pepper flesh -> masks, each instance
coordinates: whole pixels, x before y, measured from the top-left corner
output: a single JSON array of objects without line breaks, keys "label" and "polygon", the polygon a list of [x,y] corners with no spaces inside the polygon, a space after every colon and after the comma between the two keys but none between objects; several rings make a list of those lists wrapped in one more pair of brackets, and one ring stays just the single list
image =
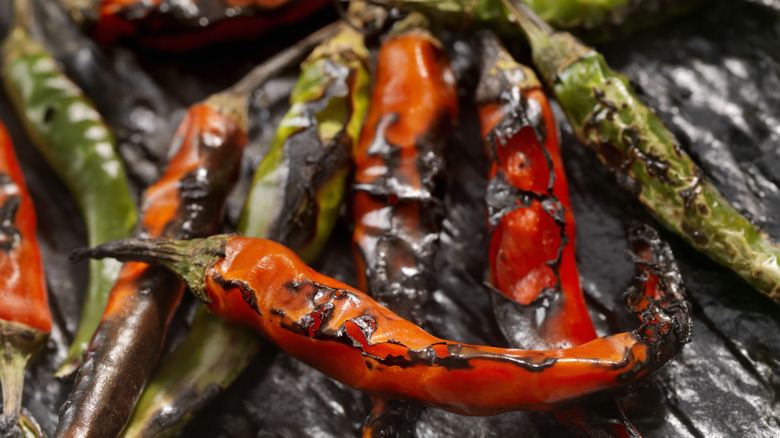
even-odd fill
[{"label": "pepper flesh", "polygon": [[[119,278],[112,291],[101,322],[85,354],[85,359],[72,391],[61,410],[55,437],[117,437],[130,415],[144,385],[153,370],[163,345],[168,325],[183,295],[184,284],[169,272],[141,263],[127,263],[123,267]],[[219,229],[223,204],[238,176],[243,149],[247,142],[244,113],[235,101],[219,96],[190,108],[172,141],[173,158],[161,179],[147,190],[142,204],[144,214],[137,234],[144,237],[167,236],[189,238],[211,234]],[[236,100],[244,102],[239,95]]]},{"label": "pepper flesh", "polygon": [[[244,235],[272,237],[295,249],[302,258],[312,261],[318,256],[334,226],[344,194],[350,155],[360,133],[361,125],[366,112],[369,92],[368,54],[361,33],[342,23],[339,33],[317,47],[304,64],[298,81],[291,95],[291,108],[283,119],[267,154],[258,169],[238,229]],[[191,332],[178,348],[165,360],[143,394],[123,436],[170,436],[194,416],[197,409],[233,382],[244,370],[262,347],[260,340],[248,330],[228,323],[210,313],[200,310],[194,320]],[[177,412],[175,418],[170,418],[169,412]],[[326,157],[322,159],[310,159],[315,156]]]},{"label": "pepper flesh", "polygon": [[22,393],[25,370],[32,357],[45,347],[52,324],[42,260],[36,237],[37,220],[34,207],[13,148],[11,140],[2,121],[0,121],[0,276],[3,280],[0,292],[0,376],[3,408],[0,418],[0,435],[12,434],[20,420]]},{"label": "pepper flesh", "polygon": [[659,222],[715,261],[731,269],[769,298],[780,303],[780,248],[729,203],[681,148],[672,134],[659,118],[637,98],[625,77],[611,70],[598,52],[583,45],[569,34],[554,31],[517,0],[504,0],[511,6],[531,45],[535,64],[561,104],[578,139],[595,151],[602,162],[617,173],[619,182],[645,205]]},{"label": "pepper flesh", "polygon": [[274,29],[295,24],[306,19],[331,4],[332,0],[154,0],[100,0],[96,1],[66,0],[66,5],[72,16],[102,44],[113,44],[119,39],[130,38],[139,43],[159,50],[175,52],[192,50],[208,45],[233,41],[254,39]]},{"label": "pepper flesh", "polygon": [[654,263],[640,262],[647,267],[643,284],[630,292],[628,304],[642,324],[637,330],[604,337],[569,349],[549,351],[517,350],[457,343],[435,337],[383,307],[364,293],[318,273],[305,265],[292,251],[272,241],[231,235],[221,235],[187,241],[153,240],[117,241],[73,254],[73,258],[106,256],[163,264],[184,278],[191,291],[208,305],[209,309],[228,321],[250,327],[288,353],[339,381],[375,396],[421,403],[464,415],[487,415],[513,410],[552,410],[610,396],[629,389],[657,370],[678,352],[690,337],[690,311],[681,289],[679,276],[668,248],[659,248],[658,237],[643,229],[630,237],[635,249],[653,249]]},{"label": "pepper flesh", "polygon": [[[2,76],[11,101],[23,121],[28,134],[47,162],[63,181],[76,201],[86,224],[87,242],[91,245],[128,236],[136,221],[135,203],[131,194],[122,162],[116,151],[114,137],[92,104],[72,82],[60,72],[54,59],[47,50],[31,37],[26,20],[30,3],[18,0],[14,3],[17,15],[16,24],[2,45],[3,67]],[[113,262],[90,262],[89,277],[79,327],[68,355],[57,375],[68,375],[77,369],[81,362],[83,353],[100,320],[111,287],[117,277],[121,265]]]},{"label": "pepper flesh", "polygon": [[[353,240],[358,268],[358,286],[380,303],[417,325],[424,321],[424,309],[435,287],[433,265],[443,213],[440,199],[444,172],[444,149],[448,133],[457,118],[458,101],[455,77],[441,43],[425,30],[412,25],[386,38],[380,49],[376,66],[375,85],[367,118],[354,158],[356,165],[353,204]],[[420,413],[419,407],[374,398],[372,411],[364,426],[363,436],[387,436],[389,431],[411,426]]]},{"label": "pepper flesh", "polygon": [[[575,225],[554,117],[540,83],[531,69],[514,61],[493,34],[483,34],[480,38],[479,50],[483,60],[478,96],[480,116],[488,154],[491,159],[490,182],[487,195],[491,227],[490,271],[493,287],[521,306],[514,305],[494,297],[493,302],[497,321],[512,347],[543,349],[563,348],[582,344],[596,338],[596,333],[585,304],[575,260]],[[597,416],[590,408],[556,412],[556,416],[561,423],[573,426],[588,436],[638,437],[639,433],[627,419],[619,403],[604,403]]]}]

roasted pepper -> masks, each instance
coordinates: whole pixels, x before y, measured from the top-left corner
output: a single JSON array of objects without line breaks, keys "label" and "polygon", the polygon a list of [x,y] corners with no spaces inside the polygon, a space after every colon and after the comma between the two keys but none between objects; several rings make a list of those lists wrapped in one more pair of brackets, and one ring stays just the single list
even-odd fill
[{"label": "roasted pepper", "polygon": [[[2,46],[3,66],[2,77],[11,100],[23,122],[28,134],[48,163],[63,181],[75,199],[86,223],[87,241],[97,243],[128,236],[136,220],[135,203],[130,192],[122,161],[116,153],[114,137],[92,104],[72,82],[62,74],[50,53],[32,38],[27,17],[32,3],[21,0],[15,0],[16,23]],[[92,263],[89,270],[89,281],[85,295],[80,323],[71,348],[58,374],[67,375],[75,371],[81,363],[82,355],[100,320],[110,289],[117,277],[121,265],[113,262]]]},{"label": "roasted pepper", "polygon": [[[153,371],[163,345],[168,325],[183,295],[184,285],[168,272],[140,263],[128,263],[123,266],[119,279],[112,290],[104,315],[87,351],[72,392],[60,411],[60,420],[54,437],[114,437],[119,435],[130,415],[145,383]],[[236,101],[243,102],[242,98],[230,99],[217,95],[189,109],[171,144],[174,155],[163,177],[146,191],[143,201],[143,217],[136,234],[142,236],[178,236],[187,238],[212,234],[220,228],[224,201],[237,179],[243,150],[246,143],[246,115]]]},{"label": "roasted pepper", "polygon": [[733,207],[718,191],[686,153],[660,119],[638,99],[625,77],[611,70],[602,56],[567,33],[554,31],[518,0],[504,0],[516,16],[531,45],[535,64],[561,104],[577,137],[596,152],[600,160],[617,174],[619,183],[637,197],[663,226],[679,235],[695,248],[735,272],[769,298],[780,302],[780,248]]},{"label": "roasted pepper", "polygon": [[631,290],[627,302],[642,324],[637,330],[599,338],[577,347],[551,351],[531,351],[471,345],[439,339],[393,313],[356,289],[320,274],[305,265],[293,252],[276,242],[233,235],[220,235],[187,241],[157,239],[116,241],[96,248],[73,252],[72,258],[108,256],[164,265],[184,278],[190,290],[223,319],[249,327],[295,357],[343,383],[376,396],[421,403],[464,415],[486,415],[513,410],[546,410],[559,409],[625,391],[652,374],[677,353],[690,338],[690,313],[670,251],[649,230],[641,229],[629,236],[643,274],[640,285]]},{"label": "roasted pepper", "polygon": [[[282,120],[272,143],[257,171],[238,226],[242,234],[272,237],[295,248],[306,260],[313,260],[320,252],[336,221],[344,192],[350,156],[358,137],[367,106],[369,90],[368,55],[361,33],[342,23],[337,34],[317,47],[304,63],[301,74],[291,95],[291,108]],[[142,396],[124,435],[128,437],[171,435],[188,422],[198,408],[232,383],[248,365],[262,344],[251,332],[225,322],[209,313],[199,312],[189,335],[165,361]]]},{"label": "roasted pepper", "polygon": [[[491,163],[487,199],[491,236],[489,263],[491,285],[513,301],[493,299],[494,309],[499,327],[514,348],[555,349],[579,345],[597,337],[585,304],[575,260],[575,225],[554,117],[537,77],[531,69],[514,61],[492,33],[480,34],[478,50],[482,57],[481,76],[477,92],[482,129]],[[555,412],[561,423],[572,425],[588,436],[639,437],[638,433],[625,416],[619,403],[604,403],[597,416],[589,408]]]},{"label": "roasted pepper", "polygon": [[30,360],[44,348],[52,326],[52,319],[48,304],[48,297],[42,261],[36,237],[37,220],[33,203],[27,188],[9,136],[4,125],[0,121],[0,276],[3,280],[0,292],[0,378],[3,408],[0,417],[0,436],[15,436],[23,431],[25,436],[30,436],[27,429],[36,427],[26,420],[20,425],[22,394],[25,371]]}]

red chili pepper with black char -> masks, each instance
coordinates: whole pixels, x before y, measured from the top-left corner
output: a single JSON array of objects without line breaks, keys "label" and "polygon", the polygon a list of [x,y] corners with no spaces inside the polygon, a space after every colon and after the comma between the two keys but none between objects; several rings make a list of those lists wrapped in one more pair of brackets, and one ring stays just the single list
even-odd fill
[{"label": "red chili pepper with black char", "polygon": [[[250,327],[289,354],[352,387],[380,397],[421,403],[464,415],[488,415],[513,410],[554,410],[609,397],[631,389],[677,354],[690,337],[690,313],[670,250],[663,246],[652,231],[643,227],[629,236],[639,264],[645,268],[642,282],[629,294],[628,305],[642,324],[637,330],[599,338],[589,343],[563,350],[540,351],[511,349],[464,344],[435,337],[378,304],[366,294],[308,268],[292,251],[272,241],[229,235],[183,241],[158,239],[117,241],[72,254],[74,259],[85,256],[118,258],[162,264],[180,274],[191,291],[207,303],[210,310],[231,322]],[[645,254],[652,254],[652,261],[644,260]]]},{"label": "red chili pepper with black char", "polygon": [[129,38],[139,43],[159,50],[176,52],[196,49],[208,45],[238,40],[251,40],[277,28],[295,24],[308,18],[333,3],[333,0],[123,0],[104,0],[94,1],[85,6],[76,0],[66,0],[66,4],[72,15],[101,43],[112,44],[120,39]]},{"label": "red chili pepper with black char", "polygon": [[[514,348],[563,348],[584,343],[595,338],[596,334],[585,304],[575,260],[575,224],[553,115],[539,82],[532,70],[514,61],[494,35],[485,33],[480,36],[479,47],[483,62],[478,97],[482,127],[491,161],[490,182],[487,195],[492,233],[489,262],[492,284],[513,302],[493,297],[494,308],[499,325]],[[605,402],[597,416],[588,408],[555,413],[562,423],[575,426],[588,436],[639,437],[638,433],[625,416],[619,404]]]},{"label": "red chili pepper with black char", "polygon": [[[458,100],[455,76],[441,43],[425,30],[414,25],[415,17],[411,17],[384,41],[378,54],[375,83],[366,122],[355,155],[356,165],[353,206],[354,228],[353,239],[358,267],[358,285],[372,297],[404,318],[418,325],[424,321],[424,309],[436,285],[433,266],[443,212],[440,198],[443,192],[444,150],[449,131],[457,118]],[[418,407],[374,398],[372,411],[366,423],[363,436],[386,436],[388,432],[411,427],[421,411]]]},{"label": "red chili pepper with black char", "polygon": [[0,121],[0,278],[2,282],[0,286],[0,353],[0,379],[3,407],[0,417],[0,436],[12,435],[19,422],[24,375],[29,360],[43,349],[52,327],[52,319],[48,304],[48,297],[42,260],[36,237],[37,220],[32,200],[28,191],[10,137]]},{"label": "red chili pepper with black char", "polygon": [[[168,325],[183,295],[184,284],[168,271],[141,263],[127,263],[123,267],[118,280],[111,292],[104,315],[87,351],[73,390],[61,410],[55,437],[113,437],[120,433],[157,361],[164,341]],[[174,155],[163,177],[146,191],[143,201],[143,216],[137,235],[144,237],[176,237],[187,238],[208,235],[217,231],[221,223],[223,204],[238,177],[242,152],[247,142],[245,118],[234,114],[235,108],[212,99],[190,108],[171,143]]]}]

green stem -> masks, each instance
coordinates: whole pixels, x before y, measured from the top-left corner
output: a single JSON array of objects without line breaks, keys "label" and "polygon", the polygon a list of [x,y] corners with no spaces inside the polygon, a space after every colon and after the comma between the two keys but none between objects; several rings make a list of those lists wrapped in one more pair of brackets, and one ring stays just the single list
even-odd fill
[{"label": "green stem", "polygon": [[3,414],[6,418],[11,417],[17,422],[21,411],[21,406],[25,371],[27,365],[34,355],[38,353],[45,344],[48,334],[42,331],[22,323],[0,320],[0,383],[2,387],[3,407]]}]

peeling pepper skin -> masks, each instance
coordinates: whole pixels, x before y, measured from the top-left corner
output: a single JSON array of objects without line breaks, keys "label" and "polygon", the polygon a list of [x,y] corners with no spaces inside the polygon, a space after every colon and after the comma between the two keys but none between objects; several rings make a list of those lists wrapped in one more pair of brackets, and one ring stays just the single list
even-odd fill
[{"label": "peeling pepper skin", "polygon": [[2,411],[0,415],[0,435],[5,436],[18,426],[21,410],[22,394],[25,370],[30,359],[44,348],[52,327],[52,319],[48,304],[48,297],[42,261],[36,237],[37,220],[33,203],[27,188],[9,136],[0,120],[0,277],[2,281],[0,288],[0,386],[2,390]]},{"label": "peeling pepper skin", "polygon": [[163,264],[184,278],[190,290],[205,302],[211,311],[231,322],[248,326],[289,354],[352,387],[380,397],[416,402],[464,415],[488,415],[513,410],[553,410],[596,399],[602,399],[630,389],[677,354],[690,337],[690,313],[669,248],[659,248],[658,238],[648,231],[635,233],[631,238],[635,249],[650,250],[654,262],[638,261],[645,269],[644,281],[630,292],[628,305],[642,323],[636,331],[603,337],[573,348],[550,351],[531,351],[462,344],[434,337],[378,304],[366,294],[320,274],[305,265],[292,251],[272,241],[229,235],[221,235],[187,241],[155,240],[124,240],[73,253],[73,258],[107,256]]},{"label": "peeling pepper skin", "polygon": [[596,152],[600,160],[617,174],[619,182],[643,204],[663,226],[679,235],[695,248],[735,272],[769,298],[780,303],[780,248],[736,210],[717,190],[679,145],[673,135],[658,117],[637,98],[625,77],[611,70],[599,53],[583,45],[569,34],[553,31],[518,0],[503,0],[511,5],[532,47],[534,61],[542,76],[549,84],[564,109],[577,137]]},{"label": "peeling pepper skin", "polygon": [[[92,104],[83,94],[58,68],[55,60],[46,49],[30,36],[25,19],[33,2],[15,1],[17,22],[2,46],[3,67],[2,76],[6,90],[32,141],[72,194],[85,221],[88,242],[96,244],[113,239],[129,236],[136,221],[135,203],[131,194],[123,164],[116,150],[114,136]],[[115,263],[92,263],[89,268],[89,278],[79,325],[73,343],[58,375],[68,375],[75,371],[81,363],[82,354],[99,322],[109,291],[119,272],[120,265]]]},{"label": "peeling pepper skin", "polygon": [[[554,349],[581,345],[597,337],[586,306],[575,261],[575,226],[554,118],[547,99],[535,74],[531,69],[514,61],[492,33],[480,34],[478,50],[482,58],[481,77],[477,91],[482,129],[491,163],[490,178],[487,195],[491,229],[490,270],[491,284],[510,300],[494,296],[492,301],[497,322],[512,348]],[[573,426],[589,437],[640,437],[635,427],[629,422],[618,403],[605,402],[597,415],[589,408],[555,412],[561,423]]]},{"label": "peeling pepper skin", "polygon": [[176,52],[192,50],[208,45],[238,40],[247,40],[259,37],[273,29],[288,25],[293,25],[311,16],[331,4],[331,0],[119,0],[64,0],[71,16],[92,34],[96,40],[104,44],[114,44],[118,39],[129,38],[143,45],[165,51]]},{"label": "peeling pepper skin", "polygon": [[[168,271],[141,263],[127,263],[123,267],[118,280],[113,288],[101,322],[85,354],[84,363],[79,372],[73,390],[61,410],[55,437],[115,437],[120,433],[131,413],[146,381],[153,371],[163,345],[168,325],[183,295],[184,284]],[[223,204],[238,176],[243,149],[247,142],[244,125],[245,120],[234,114],[234,109],[223,101],[208,100],[203,104],[192,106],[180,125],[172,142],[174,156],[162,178],[147,190],[142,205],[144,214],[137,235],[145,237],[170,236],[189,238],[214,233],[220,225]]]}]

